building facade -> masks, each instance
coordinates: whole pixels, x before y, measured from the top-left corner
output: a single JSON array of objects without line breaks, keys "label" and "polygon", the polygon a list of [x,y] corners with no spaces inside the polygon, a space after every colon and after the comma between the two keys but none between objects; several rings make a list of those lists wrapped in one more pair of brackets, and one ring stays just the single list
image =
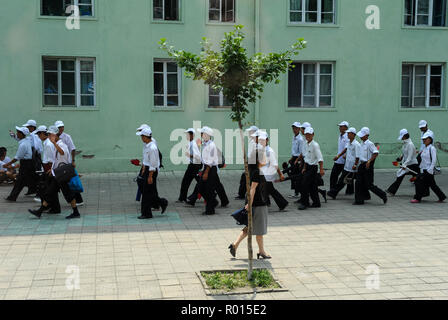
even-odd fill
[{"label": "building facade", "polygon": [[242,168],[235,157],[239,135],[231,133],[238,125],[231,121],[225,97],[198,82],[186,78],[183,73],[159,48],[158,41],[163,38],[177,48],[199,53],[201,37],[206,36],[217,47],[225,32],[231,31],[236,24],[244,25],[245,43],[249,53],[282,51],[299,38],[305,38],[308,45],[294,61],[296,68],[281,77],[281,83],[267,86],[260,101],[250,107],[249,122],[267,130],[278,147],[279,161],[284,161],[290,157],[292,132],[291,122],[311,122],[325,157],[325,167],[330,168],[337,149],[338,122],[345,120],[358,129],[367,125],[371,130],[371,140],[379,145],[380,151],[377,167],[389,168],[402,147],[396,138],[400,129],[407,127],[416,146],[420,144],[419,120],[426,119],[433,130],[442,165],[448,161],[447,104],[447,71],[448,47],[447,0],[127,0],[17,0],[2,2],[0,13],[0,105],[2,110],[0,144],[15,152],[16,142],[8,137],[7,130],[32,119],[45,126],[62,119],[80,152],[77,163],[82,172],[110,172],[135,170],[128,160],[141,157],[141,141],[133,133],[140,124],[148,122],[164,156],[165,169],[182,170],[185,165],[178,162],[183,153],[179,146],[186,128],[207,125],[218,131],[229,168]]}]

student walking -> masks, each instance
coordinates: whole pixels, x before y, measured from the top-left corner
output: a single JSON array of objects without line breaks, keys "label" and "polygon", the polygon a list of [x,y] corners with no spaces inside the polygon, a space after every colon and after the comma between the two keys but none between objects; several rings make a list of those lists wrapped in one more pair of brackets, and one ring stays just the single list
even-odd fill
[{"label": "student walking", "polygon": [[[346,159],[345,155],[347,150],[347,145],[349,141],[346,130],[347,131],[349,127],[349,124],[346,120],[338,124],[339,129],[338,146],[338,152],[334,159],[334,164],[331,172],[330,179],[330,190],[335,189],[338,182],[339,176],[343,173],[345,165]],[[354,189],[352,184],[347,184],[346,194],[349,195],[354,193]]]},{"label": "student walking", "polygon": [[[314,140],[314,129],[311,127],[307,127],[304,131],[306,141],[302,152],[304,159],[304,166],[302,170],[303,180],[301,190],[301,197],[299,210],[304,210],[310,207],[313,208],[321,208],[318,187],[318,173],[322,178],[325,173],[323,167],[323,158],[319,144]],[[312,205],[310,205],[309,198],[312,200]]]},{"label": "student walking", "polygon": [[[271,259],[271,256],[266,253],[264,246],[264,237],[267,233],[268,217],[267,196],[266,181],[260,169],[265,165],[266,161],[265,150],[257,150],[256,154],[256,167],[251,171],[250,182],[251,180],[250,189],[250,196],[252,208],[253,221],[253,235],[255,235],[259,250],[257,254],[257,259]],[[236,256],[236,252],[240,244],[247,236],[248,227],[246,225],[233,243],[229,245],[230,254],[234,257]],[[244,209],[248,210],[250,204],[246,204]]]},{"label": "student walking", "polygon": [[[248,163],[249,171],[251,171],[255,166],[254,159],[253,159],[252,155],[256,149],[257,143],[256,144],[256,139],[253,135],[259,130],[257,126],[252,126],[245,131],[248,133]],[[245,200],[246,198],[246,177],[245,172],[243,172],[240,179],[238,194],[235,198],[235,200]]]},{"label": "student walking", "polygon": [[369,191],[371,191],[383,200],[385,205],[388,201],[386,193],[375,185],[374,184],[374,164],[379,152],[373,143],[369,140],[370,132],[369,128],[364,127],[358,132],[358,136],[362,140],[361,145],[359,158],[360,162],[356,179],[355,188],[355,200],[354,205],[363,205],[366,200],[370,200],[370,196]]},{"label": "student walking", "polygon": [[293,133],[292,143],[291,150],[291,157],[289,161],[288,161],[291,167],[291,175],[295,177],[291,179],[291,190],[294,190],[294,193],[289,196],[291,198],[297,198],[300,192],[301,182],[302,156],[302,150],[304,143],[303,138],[301,134],[301,126],[300,122],[294,122],[291,126]]},{"label": "student walking", "polygon": [[346,157],[343,170],[341,175],[338,180],[335,186],[328,191],[327,195],[335,200],[339,192],[343,189],[346,184],[346,178],[351,180],[352,183],[348,184],[347,189],[350,184],[353,189],[353,184],[359,161],[361,145],[355,138],[357,133],[355,128],[351,127],[346,131],[348,142],[345,148],[346,152],[345,153]]},{"label": "student walking", "polygon": [[394,183],[391,184],[387,190],[387,192],[390,196],[394,196],[398,190],[402,182],[406,175],[411,175],[414,177],[416,177],[420,171],[417,159],[417,152],[415,147],[410,137],[410,135],[407,129],[401,129],[399,135],[398,140],[403,142],[402,151],[402,155],[396,159],[398,163],[401,162],[401,168],[397,171],[396,175],[397,177]]},{"label": "student walking", "polygon": [[437,158],[437,152],[436,148],[432,145],[433,141],[433,137],[431,133],[427,132],[421,137],[425,146],[421,153],[421,161],[420,165],[421,173],[417,178],[415,182],[415,194],[413,200],[411,200],[411,203],[420,203],[423,197],[429,196],[429,188],[431,188],[438,198],[438,202],[441,203],[446,199],[446,196],[436,183],[434,176],[436,168]]}]

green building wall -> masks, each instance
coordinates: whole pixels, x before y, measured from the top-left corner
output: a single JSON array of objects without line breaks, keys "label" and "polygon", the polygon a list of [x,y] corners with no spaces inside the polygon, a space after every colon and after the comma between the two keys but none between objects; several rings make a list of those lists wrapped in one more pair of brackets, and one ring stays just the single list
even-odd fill
[{"label": "green building wall", "polygon": [[[207,0],[181,0],[181,21],[177,23],[154,22],[151,15],[152,0],[95,0],[95,18],[81,19],[81,30],[66,30],[65,18],[43,17],[39,16],[40,0],[17,0],[3,2],[0,11],[0,85],[1,127],[0,145],[8,147],[11,156],[16,150],[16,142],[9,137],[7,130],[34,118],[39,124],[51,125],[55,120],[63,120],[77,147],[82,152],[78,157],[78,166],[82,172],[110,172],[135,170],[128,160],[141,157],[141,142],[135,135],[135,129],[142,123],[150,124],[164,157],[164,165],[167,170],[182,170],[185,165],[174,165],[169,160],[170,149],[179,141],[170,141],[170,134],[175,129],[192,127],[195,120],[221,131],[238,127],[230,119],[228,110],[207,110],[207,90],[204,84],[182,77],[182,109],[173,111],[159,110],[153,106],[153,59],[167,57],[159,50],[157,42],[162,36],[178,48],[198,52],[200,37],[205,36],[215,43],[222,39],[223,33],[233,29],[233,25],[213,24],[207,23]],[[288,25],[288,0],[237,0],[236,24],[242,24],[247,37],[245,41],[249,53],[279,51],[285,49],[301,36],[307,40],[309,46],[297,57],[298,61],[335,61],[334,108],[287,109],[287,75],[283,76],[280,84],[267,86],[261,101],[252,106],[248,121],[267,129],[278,129],[279,162],[289,159],[292,133],[290,126],[293,121],[311,122],[325,157],[325,167],[330,168],[337,149],[337,123],[345,119],[358,129],[368,125],[372,131],[371,140],[379,144],[381,154],[376,167],[390,168],[401,147],[397,141],[398,131],[404,127],[409,129],[415,144],[419,146],[418,120],[426,119],[435,133],[442,165],[448,163],[447,104],[446,65],[443,86],[443,107],[438,109],[400,109],[402,62],[429,62],[448,63],[448,28],[411,28],[403,26],[403,0],[338,0],[335,25]],[[96,57],[96,108],[42,108],[42,56]],[[365,11],[370,4],[380,8],[380,30],[368,30],[364,24],[368,16]],[[93,159],[83,159],[81,155],[94,155]],[[243,168],[240,164],[228,168]]]}]

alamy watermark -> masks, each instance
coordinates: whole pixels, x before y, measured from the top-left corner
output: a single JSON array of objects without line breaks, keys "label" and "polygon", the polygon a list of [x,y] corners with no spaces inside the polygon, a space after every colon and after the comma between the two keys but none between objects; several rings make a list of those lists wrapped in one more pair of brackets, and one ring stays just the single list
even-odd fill
[{"label": "alamy watermark", "polygon": [[75,265],[67,265],[65,273],[69,274],[66,279],[65,284],[67,289],[72,291],[75,290],[79,290],[80,288],[80,270],[79,266]]},{"label": "alamy watermark", "polygon": [[67,6],[66,11],[67,14],[71,14],[71,15],[67,17],[65,25],[68,31],[69,30],[79,30],[80,28],[80,11],[79,6],[75,5],[69,5],[71,6]]}]

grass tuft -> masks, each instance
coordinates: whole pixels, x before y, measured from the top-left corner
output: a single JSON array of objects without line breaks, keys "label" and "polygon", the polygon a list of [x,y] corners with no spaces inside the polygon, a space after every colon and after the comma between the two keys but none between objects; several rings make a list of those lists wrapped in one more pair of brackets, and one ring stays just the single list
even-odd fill
[{"label": "grass tuft", "polygon": [[207,286],[211,289],[222,289],[227,291],[231,291],[235,289],[248,287],[257,288],[255,287],[264,288],[279,288],[279,285],[275,281],[268,269],[255,269],[252,274],[252,279],[250,282],[247,278],[247,270],[231,272],[201,272],[201,274],[205,280]]}]

